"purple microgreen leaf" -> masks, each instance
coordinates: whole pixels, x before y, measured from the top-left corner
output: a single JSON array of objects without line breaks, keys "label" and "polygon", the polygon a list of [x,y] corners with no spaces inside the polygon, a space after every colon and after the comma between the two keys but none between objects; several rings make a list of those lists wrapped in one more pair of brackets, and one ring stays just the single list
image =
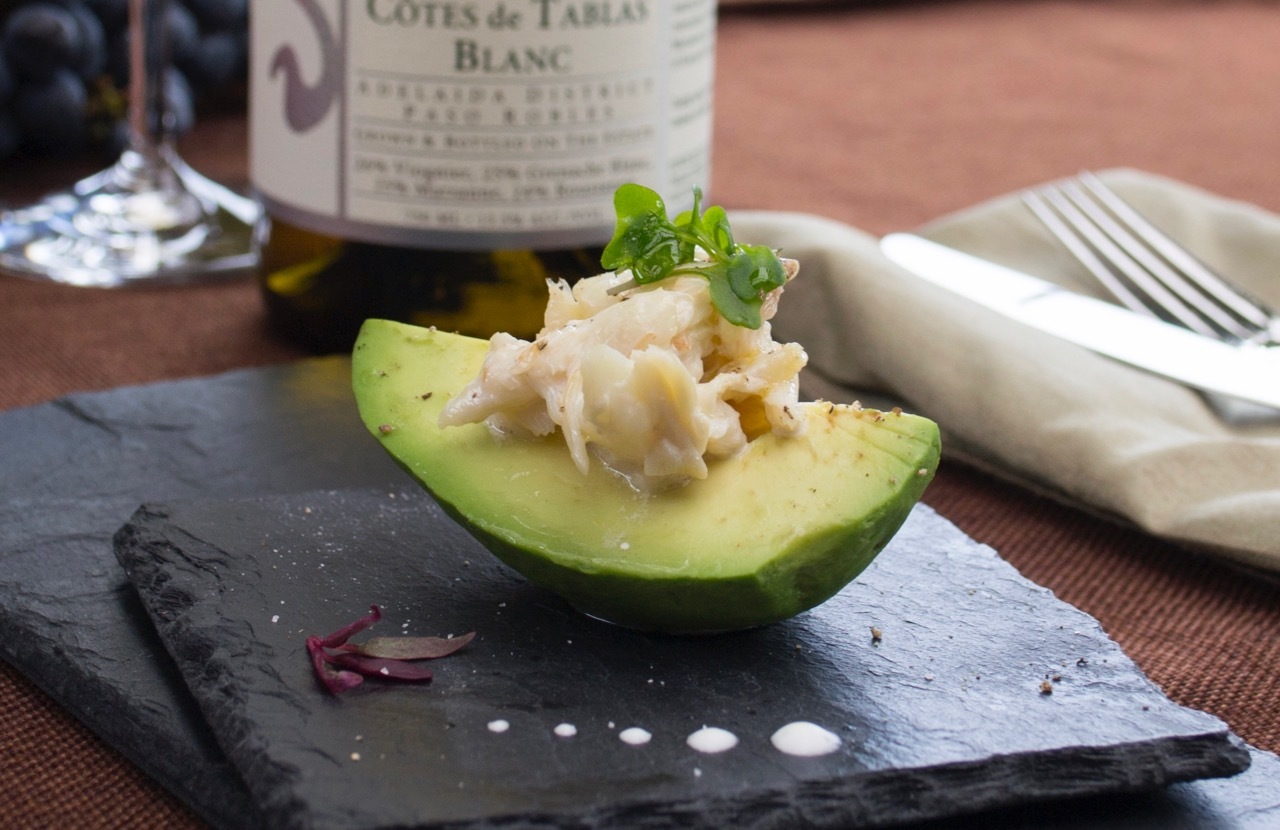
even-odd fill
[{"label": "purple microgreen leaf", "polygon": [[433,673],[428,669],[405,661],[387,658],[375,657],[349,652],[328,655],[327,659],[334,664],[366,676],[373,676],[406,681],[430,681]]},{"label": "purple microgreen leaf", "polygon": [[373,657],[407,660],[437,659],[448,656],[462,649],[474,639],[475,631],[461,636],[452,638],[430,637],[373,637],[361,644],[346,644],[340,647],[341,651]]},{"label": "purple microgreen leaf", "polygon": [[320,640],[320,644],[326,648],[335,648],[345,644],[350,637],[368,628],[381,619],[381,610],[376,604],[370,607],[370,614],[360,618],[335,632]]},{"label": "purple microgreen leaf", "polygon": [[306,641],[306,646],[317,678],[332,694],[338,694],[361,684],[363,680],[360,674],[350,671],[336,670],[330,665],[329,656],[323,647],[321,638],[314,636],[309,636]]},{"label": "purple microgreen leaf", "polygon": [[368,628],[381,619],[381,611],[377,605],[372,605],[369,614],[323,638],[313,635],[306,637],[306,647],[318,680],[332,693],[337,694],[361,684],[365,675],[395,680],[424,682],[432,679],[432,671],[405,661],[442,658],[459,651],[475,638],[474,631],[457,638],[419,637],[373,637],[362,644],[347,644],[350,637]]}]

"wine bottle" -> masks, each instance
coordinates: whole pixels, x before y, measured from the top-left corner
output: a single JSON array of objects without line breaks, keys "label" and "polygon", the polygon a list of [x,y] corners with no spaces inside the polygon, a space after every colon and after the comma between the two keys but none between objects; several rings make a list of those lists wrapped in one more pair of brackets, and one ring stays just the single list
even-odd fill
[{"label": "wine bottle", "polygon": [[674,211],[691,207],[694,186],[706,187],[709,178],[716,0],[251,0],[250,173],[265,214],[257,234],[261,256],[259,280],[270,321],[278,331],[317,352],[348,350],[363,319],[381,317],[481,336],[504,330],[528,338],[541,327],[547,279],[575,279],[601,272],[599,253],[613,232],[612,194],[621,183],[636,182],[657,190]]}]

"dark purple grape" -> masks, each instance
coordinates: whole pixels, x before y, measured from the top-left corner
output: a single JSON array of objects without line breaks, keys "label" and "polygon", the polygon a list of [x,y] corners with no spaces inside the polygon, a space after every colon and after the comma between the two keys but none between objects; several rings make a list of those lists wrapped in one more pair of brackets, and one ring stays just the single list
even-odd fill
[{"label": "dark purple grape", "polygon": [[177,64],[197,91],[204,92],[215,90],[232,82],[240,76],[246,61],[246,45],[241,35],[231,32],[218,32],[202,37],[192,54]]},{"label": "dark purple grape", "polygon": [[179,63],[188,59],[198,46],[200,39],[200,29],[195,16],[184,6],[179,3],[171,2],[166,9],[165,27],[170,62]]},{"label": "dark purple grape", "polygon": [[90,9],[101,22],[109,36],[125,28],[128,21],[128,10],[129,0],[84,0],[84,4]]},{"label": "dark purple grape", "polygon": [[75,18],[81,34],[81,47],[72,65],[83,78],[88,81],[94,80],[105,71],[107,60],[107,41],[105,29],[97,16],[86,6],[81,3],[68,3],[65,8]]},{"label": "dark purple grape", "polygon": [[13,100],[12,111],[20,133],[22,146],[32,154],[49,155],[65,155],[83,151],[88,143],[87,93],[82,80],[74,71],[64,68],[55,71],[50,80],[43,82],[27,82],[20,86]]},{"label": "dark purple grape", "polygon": [[184,4],[195,16],[204,31],[243,31],[247,29],[248,7],[247,0],[184,0]]},{"label": "dark purple grape", "polygon": [[[169,3],[164,22],[164,46],[168,48],[169,58],[165,63],[184,64],[189,61],[198,49],[201,38],[199,28],[193,15],[178,3]],[[118,88],[127,88],[131,74],[130,55],[130,34],[127,28],[117,34],[108,45],[107,71]]]},{"label": "dark purple grape", "polygon": [[[0,0],[0,160],[18,150],[41,155],[80,153],[91,145],[116,151],[128,135],[125,123],[112,120],[120,107],[120,99],[94,85],[105,73],[117,89],[128,95],[130,65],[128,40],[129,0]],[[170,0],[162,22],[168,63],[162,82],[169,130],[179,134],[189,131],[196,121],[196,97],[217,92],[243,80],[247,68],[248,0]]]},{"label": "dark purple grape", "polygon": [[4,26],[3,43],[10,65],[19,77],[39,82],[48,81],[59,68],[73,67],[83,46],[83,34],[75,16],[64,7],[53,2],[38,2],[19,7],[7,19]]}]

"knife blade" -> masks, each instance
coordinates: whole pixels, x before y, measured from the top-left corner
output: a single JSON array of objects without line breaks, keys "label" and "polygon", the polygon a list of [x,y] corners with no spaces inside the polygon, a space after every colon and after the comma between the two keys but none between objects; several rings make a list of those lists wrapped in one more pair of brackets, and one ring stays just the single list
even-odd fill
[{"label": "knife blade", "polygon": [[1238,346],[1215,340],[1153,318],[1142,316],[1116,305],[1070,291],[1052,283],[911,234],[893,233],[881,238],[881,249],[887,258],[917,276],[1025,324],[1134,367],[1171,379],[1192,388],[1274,408],[1280,408],[1280,349],[1257,346]]}]

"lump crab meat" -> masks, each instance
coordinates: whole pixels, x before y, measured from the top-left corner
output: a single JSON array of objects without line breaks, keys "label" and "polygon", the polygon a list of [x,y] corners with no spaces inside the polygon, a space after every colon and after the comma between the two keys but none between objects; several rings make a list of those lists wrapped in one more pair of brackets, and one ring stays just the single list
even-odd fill
[{"label": "lump crab meat", "polygon": [[[441,427],[484,421],[494,433],[506,437],[541,437],[560,430],[577,468],[586,473],[594,457],[643,493],[658,490],[692,479],[706,478],[708,460],[731,456],[745,448],[751,438],[768,431],[785,436],[799,434],[804,422],[792,413],[799,394],[798,377],[808,358],[799,344],[774,342],[769,325],[784,287],[764,297],[761,328],[754,330],[730,324],[713,307],[707,280],[688,274],[637,287],[626,271],[585,279],[571,287],[563,281],[550,282],[543,329],[531,343],[504,333],[494,335],[481,372],[440,414]],[[799,271],[795,260],[782,260],[788,281]]]}]

